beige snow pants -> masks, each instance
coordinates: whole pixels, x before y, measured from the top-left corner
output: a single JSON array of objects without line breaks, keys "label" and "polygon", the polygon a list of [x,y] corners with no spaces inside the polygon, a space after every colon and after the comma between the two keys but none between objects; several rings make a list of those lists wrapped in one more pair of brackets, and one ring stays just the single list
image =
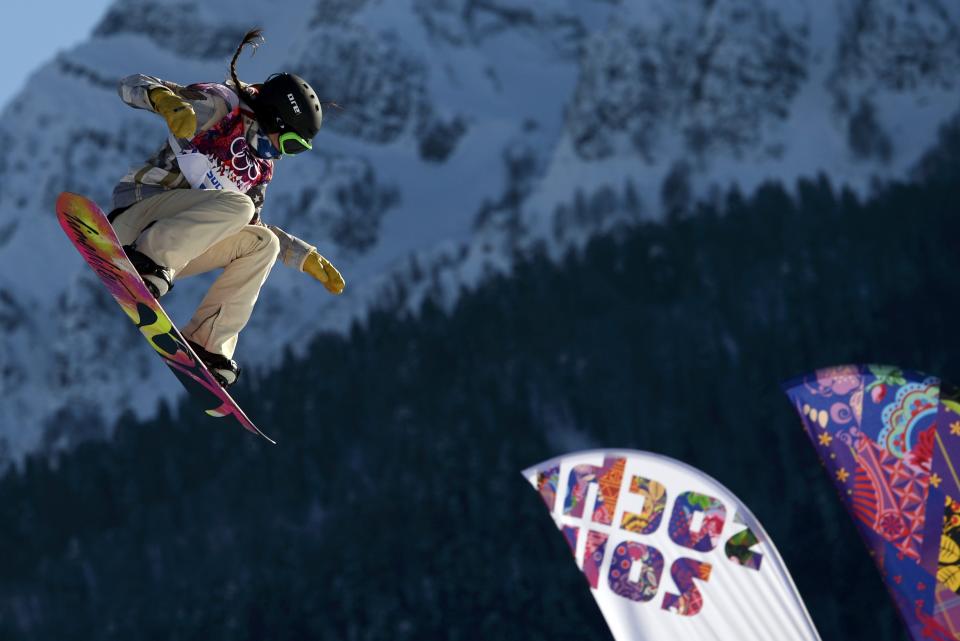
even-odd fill
[{"label": "beige snow pants", "polygon": [[260,291],[279,253],[279,239],[265,226],[248,224],[254,214],[254,205],[249,197],[238,192],[188,189],[174,189],[137,202],[115,218],[113,225],[120,241],[125,245],[136,243],[136,248],[159,265],[169,268],[176,279],[220,268],[224,270],[214,282],[190,321],[182,331],[184,337],[199,344],[209,351],[232,358],[235,351],[239,333],[247,324]]}]

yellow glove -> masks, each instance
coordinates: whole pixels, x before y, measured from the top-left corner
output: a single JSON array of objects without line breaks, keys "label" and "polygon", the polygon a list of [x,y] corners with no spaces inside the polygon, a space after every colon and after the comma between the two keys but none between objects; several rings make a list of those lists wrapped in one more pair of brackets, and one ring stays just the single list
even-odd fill
[{"label": "yellow glove", "polygon": [[322,283],[325,288],[330,292],[334,294],[341,294],[345,286],[345,281],[337,269],[323,256],[313,250],[308,255],[304,263],[302,271],[310,275]]},{"label": "yellow glove", "polygon": [[151,102],[158,113],[165,119],[170,130],[176,138],[192,138],[197,128],[197,120],[193,107],[187,102],[173,93],[169,88],[160,86],[151,89],[148,94]]}]

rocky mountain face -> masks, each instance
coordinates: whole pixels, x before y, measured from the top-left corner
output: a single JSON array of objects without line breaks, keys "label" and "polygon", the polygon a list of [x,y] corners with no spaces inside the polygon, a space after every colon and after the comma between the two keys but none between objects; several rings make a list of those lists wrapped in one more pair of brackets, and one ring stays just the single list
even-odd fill
[{"label": "rocky mountain face", "polygon": [[[621,224],[680,214],[697,199],[712,198],[735,184],[747,189],[772,178],[788,183],[821,172],[862,192],[874,181],[906,176],[958,105],[960,5],[938,0],[793,0],[557,0],[535,3],[518,0],[303,0],[275,6],[249,0],[190,2],[117,0],[86,43],[61,53],[37,71],[0,120],[0,324],[0,456],[9,462],[30,451],[51,451],[107,434],[119,413],[153,414],[158,399],[180,394],[176,383],[146,348],[63,236],[52,213],[55,196],[64,189],[88,194],[108,210],[112,187],[127,168],[150,155],[165,138],[160,118],[122,105],[114,91],[119,77],[143,72],[183,83],[224,80],[232,51],[247,28],[263,25],[268,39],[255,55],[241,57],[240,78],[255,82],[280,69],[307,77],[329,105],[314,153],[280,161],[264,210],[264,219],[314,244],[346,274],[348,290],[335,300],[307,277],[277,265],[236,356],[250,369],[273,367],[286,347],[299,352],[318,331],[343,330],[375,306],[413,307],[428,294],[449,300],[490,273],[509,271],[512,251],[541,242],[557,251]],[[186,279],[166,304],[179,321],[186,321],[211,277]],[[336,363],[317,363],[326,375],[336,376]]]}]

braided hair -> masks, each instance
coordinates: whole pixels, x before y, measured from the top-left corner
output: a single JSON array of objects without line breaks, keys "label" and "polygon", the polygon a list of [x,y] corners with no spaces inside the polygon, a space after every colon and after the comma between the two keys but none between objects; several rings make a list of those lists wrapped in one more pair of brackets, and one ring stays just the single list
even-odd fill
[{"label": "braided hair", "polygon": [[[254,56],[257,49],[265,40],[263,33],[263,29],[258,27],[249,30],[244,36],[241,42],[238,46],[231,60],[230,67],[230,75],[233,83],[238,94],[252,106],[257,112],[256,95],[256,88],[251,88],[246,84],[240,81],[237,74],[236,68],[239,57],[243,49],[250,44]],[[329,101],[321,101],[321,104],[325,110],[329,107],[339,110],[344,108],[335,102]]]},{"label": "braided hair", "polygon": [[239,80],[236,69],[237,63],[240,55],[245,46],[250,45],[255,55],[257,48],[263,43],[264,39],[262,28],[253,28],[246,33],[243,39],[233,55],[230,66],[230,74],[237,92],[244,97],[250,97],[243,95],[248,92],[245,89],[245,85]]}]

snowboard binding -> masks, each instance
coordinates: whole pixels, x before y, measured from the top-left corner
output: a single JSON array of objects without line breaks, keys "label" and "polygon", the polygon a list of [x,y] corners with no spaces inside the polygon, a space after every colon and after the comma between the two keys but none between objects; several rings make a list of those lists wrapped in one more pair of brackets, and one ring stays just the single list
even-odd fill
[{"label": "snowboard binding", "polygon": [[138,250],[135,245],[126,245],[122,247],[127,256],[141,277],[151,294],[158,300],[173,288],[173,280],[171,271],[167,268],[159,265],[147,256]]},{"label": "snowboard binding", "polygon": [[199,358],[207,367],[219,383],[225,389],[235,383],[238,379],[242,370],[236,361],[229,359],[222,355],[210,352],[198,344],[188,339],[187,342]]}]

